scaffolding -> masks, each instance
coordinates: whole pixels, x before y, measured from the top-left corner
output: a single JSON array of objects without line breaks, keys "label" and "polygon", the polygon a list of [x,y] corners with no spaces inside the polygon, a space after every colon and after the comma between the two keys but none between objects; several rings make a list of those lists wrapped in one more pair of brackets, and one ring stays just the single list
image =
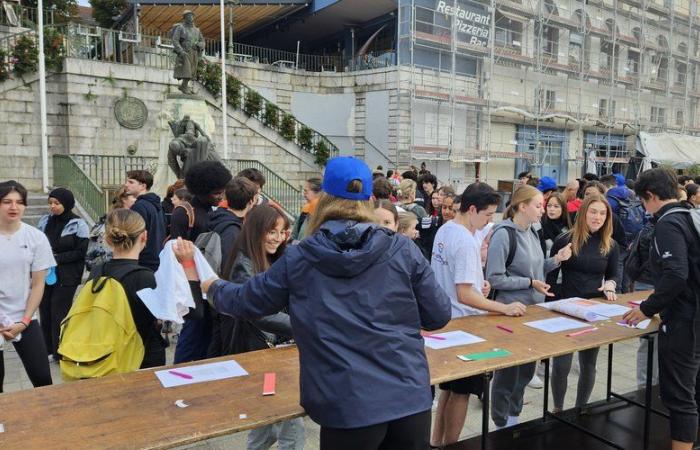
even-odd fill
[{"label": "scaffolding", "polygon": [[400,0],[398,13],[397,158],[401,165],[426,161],[447,174],[442,178],[480,178],[492,181],[530,169],[535,176],[550,176],[562,183],[592,170],[600,174],[625,171],[634,153],[636,134],[640,131],[667,131],[690,134],[700,133],[696,113],[698,97],[697,66],[700,62],[695,0],[540,0]]}]

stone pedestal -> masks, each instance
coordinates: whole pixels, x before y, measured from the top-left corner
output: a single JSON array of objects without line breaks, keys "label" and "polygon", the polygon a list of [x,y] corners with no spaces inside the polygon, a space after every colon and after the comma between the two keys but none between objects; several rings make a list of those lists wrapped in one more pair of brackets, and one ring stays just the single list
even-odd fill
[{"label": "stone pedestal", "polygon": [[166,193],[167,187],[176,181],[176,176],[168,165],[168,151],[170,142],[174,138],[169,125],[169,121],[179,121],[186,115],[199,124],[209,136],[213,136],[215,128],[215,123],[205,100],[196,95],[178,94],[169,94],[163,104],[160,116],[160,125],[161,129],[158,162],[152,191],[163,197]]}]

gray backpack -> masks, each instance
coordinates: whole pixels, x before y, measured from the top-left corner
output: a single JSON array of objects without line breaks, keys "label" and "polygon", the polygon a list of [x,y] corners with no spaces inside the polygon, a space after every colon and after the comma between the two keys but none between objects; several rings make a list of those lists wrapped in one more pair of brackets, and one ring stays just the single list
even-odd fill
[{"label": "gray backpack", "polygon": [[201,233],[195,240],[194,244],[201,252],[213,270],[218,274],[221,272],[222,258],[221,239],[218,233],[212,231]]}]

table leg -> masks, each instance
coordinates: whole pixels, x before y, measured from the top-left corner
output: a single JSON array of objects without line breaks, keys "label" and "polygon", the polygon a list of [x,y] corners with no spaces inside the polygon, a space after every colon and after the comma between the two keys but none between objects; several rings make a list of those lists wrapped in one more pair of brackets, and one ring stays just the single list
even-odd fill
[{"label": "table leg", "polygon": [[606,398],[608,402],[611,400],[612,384],[612,374],[613,352],[613,345],[611,342],[608,347],[608,364],[607,381]]},{"label": "table leg", "polygon": [[490,399],[490,382],[493,375],[491,372],[483,374],[483,384],[482,407],[482,429],[481,446],[482,450],[487,450],[487,438],[489,431],[489,427]]},{"label": "table leg", "polygon": [[550,359],[548,358],[543,361],[544,363],[544,368],[545,372],[544,379],[544,392],[543,407],[543,411],[542,420],[546,422],[548,410],[549,385],[549,379],[550,373],[549,369],[550,365]]},{"label": "table leg", "polygon": [[643,337],[647,340],[648,344],[647,349],[647,358],[645,396],[644,430],[644,435],[643,446],[644,450],[648,450],[650,421],[652,409],[652,387],[653,365],[654,346],[655,344],[653,336],[648,335]]}]

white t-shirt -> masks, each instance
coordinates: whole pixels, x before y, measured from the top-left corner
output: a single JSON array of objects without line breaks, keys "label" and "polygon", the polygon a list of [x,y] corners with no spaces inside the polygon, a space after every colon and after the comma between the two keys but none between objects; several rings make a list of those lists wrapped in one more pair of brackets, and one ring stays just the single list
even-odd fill
[{"label": "white t-shirt", "polygon": [[456,284],[471,284],[474,291],[481,292],[484,281],[480,252],[481,244],[463,225],[450,221],[439,228],[436,234],[433,247],[431,265],[437,281],[451,299],[452,309],[452,318],[473,315],[484,314],[484,311],[466,305],[458,301]]},{"label": "white t-shirt", "polygon": [[56,265],[52,250],[45,234],[32,226],[22,223],[20,229],[11,236],[0,235],[0,317],[5,316],[13,322],[21,321],[24,315],[31,285],[31,272],[45,270]]}]

